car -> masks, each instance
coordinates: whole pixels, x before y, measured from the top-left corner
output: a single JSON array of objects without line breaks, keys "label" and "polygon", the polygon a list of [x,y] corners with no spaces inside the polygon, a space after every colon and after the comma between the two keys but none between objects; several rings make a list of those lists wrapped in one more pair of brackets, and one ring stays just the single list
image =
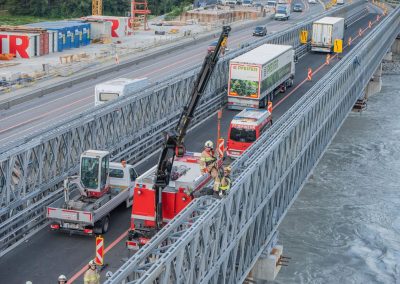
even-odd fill
[{"label": "car", "polygon": [[308,3],[311,4],[317,4],[317,1],[315,0],[308,0]]},{"label": "car", "polygon": [[295,3],[297,4],[294,4],[293,8],[293,12],[302,12],[303,10],[302,5],[299,3]]},{"label": "car", "polygon": [[254,31],[253,34],[253,36],[266,36],[267,34],[267,30],[265,26],[257,26]]},{"label": "car", "polygon": [[243,0],[242,5],[242,6],[247,7],[251,7],[252,5],[252,0]]}]

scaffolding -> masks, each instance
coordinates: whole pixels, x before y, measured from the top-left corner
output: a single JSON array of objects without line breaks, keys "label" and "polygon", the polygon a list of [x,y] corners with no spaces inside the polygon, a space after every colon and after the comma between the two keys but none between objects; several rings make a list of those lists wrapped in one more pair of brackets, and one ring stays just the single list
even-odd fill
[{"label": "scaffolding", "polygon": [[147,0],[140,0],[138,1],[132,0],[131,5],[131,13],[130,24],[133,32],[136,26],[142,25],[139,23],[143,23],[144,30],[149,30],[148,22],[147,20],[147,16],[152,12],[148,9],[148,5]]}]

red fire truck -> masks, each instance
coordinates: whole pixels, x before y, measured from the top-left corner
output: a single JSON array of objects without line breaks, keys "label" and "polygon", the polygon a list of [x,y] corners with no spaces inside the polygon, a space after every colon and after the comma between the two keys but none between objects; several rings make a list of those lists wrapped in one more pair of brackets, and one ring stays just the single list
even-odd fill
[{"label": "red fire truck", "polygon": [[257,109],[247,108],[243,110],[232,119],[229,129],[227,145],[227,155],[232,158],[237,158],[272,125],[272,107],[268,107],[268,110],[264,109]]},{"label": "red fire truck", "polygon": [[231,29],[228,25],[224,27],[214,51],[207,54],[188,101],[174,130],[167,134],[158,163],[156,166],[137,178],[134,193],[134,204],[132,207],[131,222],[131,226],[126,244],[128,248],[136,250],[145,244],[170,220],[174,217],[191,202],[192,198],[190,192],[198,190],[205,186],[211,178],[209,173],[203,173],[200,169],[200,154],[186,152],[183,142],[188,128],[193,117],[197,106],[211,76],[217,62],[221,50],[226,46],[228,35]]}]

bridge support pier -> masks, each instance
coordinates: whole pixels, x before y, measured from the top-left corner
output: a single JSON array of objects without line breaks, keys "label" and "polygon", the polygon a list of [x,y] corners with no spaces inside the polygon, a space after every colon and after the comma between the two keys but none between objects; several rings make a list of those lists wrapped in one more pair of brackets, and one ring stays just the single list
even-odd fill
[{"label": "bridge support pier", "polygon": [[377,69],[371,79],[366,88],[366,99],[372,95],[373,95],[380,92],[382,87],[382,77],[381,79],[382,73],[382,64],[379,64],[378,68]]},{"label": "bridge support pier", "polygon": [[[368,97],[380,92],[382,87],[382,64],[381,62],[376,70],[373,75],[364,91],[364,95],[358,99],[353,108],[353,111],[358,112],[360,112],[366,109],[367,105],[367,103]],[[385,56],[384,60],[392,61],[392,53],[390,52]]]},{"label": "bridge support pier", "polygon": [[269,253],[262,253],[261,255],[255,264],[249,275],[248,279],[253,283],[263,283],[263,281],[273,281],[276,277],[281,268],[282,264],[282,259],[283,245],[275,245]]},{"label": "bridge support pier", "polygon": [[400,54],[400,33],[399,35],[394,42],[392,46],[391,51],[392,52],[396,54]]}]

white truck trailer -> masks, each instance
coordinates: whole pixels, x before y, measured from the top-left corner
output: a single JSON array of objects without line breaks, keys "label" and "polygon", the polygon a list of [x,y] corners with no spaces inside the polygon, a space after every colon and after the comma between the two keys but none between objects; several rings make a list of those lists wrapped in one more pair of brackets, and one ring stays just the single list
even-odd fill
[{"label": "white truck trailer", "polygon": [[319,52],[327,52],[329,53],[333,51],[334,43],[337,39],[343,40],[344,36],[344,18],[334,17],[325,17],[321,19],[314,22],[313,25],[311,45],[311,50]]},{"label": "white truck trailer", "polygon": [[[106,151],[88,150],[81,155],[80,162],[80,171],[79,176],[68,177],[64,182],[64,197],[50,204],[46,209],[46,216],[50,223],[50,228],[55,231],[60,231],[87,235],[102,234],[107,233],[110,222],[110,212],[125,201],[126,207],[132,206],[133,200],[133,193],[136,177],[138,176],[133,166],[123,163],[117,163],[109,162],[110,153]],[[73,183],[78,187],[72,188]]]},{"label": "white truck trailer", "polygon": [[115,79],[102,83],[95,85],[95,106],[103,104],[122,96],[130,95],[136,91],[149,85],[149,82],[147,78],[128,79],[126,78],[119,78]]},{"label": "white truck trailer", "polygon": [[292,86],[295,73],[294,51],[293,46],[268,44],[264,44],[250,51],[235,58],[230,61],[230,66],[228,88],[228,108],[241,110],[248,107],[259,108],[265,108],[268,101],[272,101],[275,95],[281,92],[285,92],[287,88]]}]

